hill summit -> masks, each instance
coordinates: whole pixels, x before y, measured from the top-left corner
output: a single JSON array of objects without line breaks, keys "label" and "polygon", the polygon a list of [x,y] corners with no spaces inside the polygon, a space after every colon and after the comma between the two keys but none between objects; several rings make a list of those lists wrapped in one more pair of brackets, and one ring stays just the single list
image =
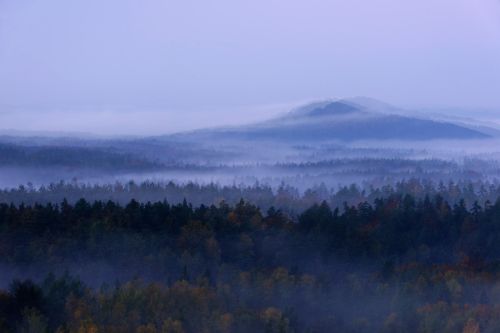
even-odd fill
[{"label": "hill summit", "polygon": [[366,140],[389,140],[414,141],[444,139],[483,139],[491,136],[487,133],[455,123],[405,115],[404,111],[388,104],[366,98],[358,98],[351,100],[340,100],[312,103],[291,111],[285,115],[263,122],[251,125],[220,129],[210,129],[177,135],[185,139],[222,140],[248,140],[253,141],[257,140],[295,142],[353,141]]}]

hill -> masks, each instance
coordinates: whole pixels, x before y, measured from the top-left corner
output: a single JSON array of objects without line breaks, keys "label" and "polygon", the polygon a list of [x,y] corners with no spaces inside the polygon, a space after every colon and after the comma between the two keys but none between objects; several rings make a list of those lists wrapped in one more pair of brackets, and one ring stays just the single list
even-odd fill
[{"label": "hill", "polygon": [[296,142],[378,140],[404,140],[467,139],[484,139],[492,136],[488,132],[445,121],[441,121],[392,113],[397,108],[381,103],[369,103],[367,99],[353,99],[314,103],[294,110],[283,116],[256,124],[229,128],[210,129],[178,134],[170,137],[178,139],[190,140],[211,139],[224,141],[239,140],[262,140]]}]

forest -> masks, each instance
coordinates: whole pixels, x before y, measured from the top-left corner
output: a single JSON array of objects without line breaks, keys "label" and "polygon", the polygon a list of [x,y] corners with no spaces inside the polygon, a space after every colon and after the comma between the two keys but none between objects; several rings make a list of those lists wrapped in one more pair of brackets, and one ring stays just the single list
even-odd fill
[{"label": "forest", "polygon": [[500,0],[419,0],[207,1],[129,0],[0,0],[0,333],[500,333]]},{"label": "forest", "polygon": [[[401,184],[390,190],[372,189],[373,198],[364,193],[359,202],[334,205],[326,201],[316,201],[296,214],[273,205],[266,209],[244,200],[194,205],[186,200],[179,202],[130,200],[124,203],[111,200],[87,199],[67,200],[39,203],[9,203],[4,196],[0,205],[0,264],[4,275],[0,280],[0,332],[11,332],[312,332],[390,332],[497,332],[500,328],[500,200],[491,200],[476,187],[465,185],[454,200],[449,193],[462,188],[457,184],[442,185],[412,194],[404,191],[410,184]],[[492,195],[499,187],[483,185],[483,190]]]},{"label": "forest", "polygon": [[[364,127],[359,118],[392,128],[403,126],[395,132],[407,133],[411,122],[406,117],[369,114],[360,109],[353,118],[340,102],[296,112],[257,126],[196,131],[163,136],[135,138],[23,137],[0,136],[0,333],[226,333],[429,332],[500,332],[500,168],[495,137],[479,139],[474,129],[427,120],[431,136],[423,141],[347,141],[281,140],[296,136],[297,129],[317,124],[320,136],[336,134],[324,124],[345,128]],[[459,141],[434,141],[444,127],[453,135],[473,137]],[[284,125],[283,138],[269,142],[267,132]]]}]

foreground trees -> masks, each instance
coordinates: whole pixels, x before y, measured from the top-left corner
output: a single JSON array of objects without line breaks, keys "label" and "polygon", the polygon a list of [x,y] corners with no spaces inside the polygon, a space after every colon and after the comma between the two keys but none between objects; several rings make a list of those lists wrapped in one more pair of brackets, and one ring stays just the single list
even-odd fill
[{"label": "foreground trees", "polygon": [[[264,215],[257,207],[242,200],[232,207],[226,204],[194,207],[186,202],[173,205],[166,202],[142,203],[133,200],[124,206],[111,202],[78,200],[74,205],[69,203],[24,205],[0,204],[0,261],[4,289],[0,294],[0,332],[306,332],[357,332],[494,332],[500,328],[500,202],[473,205],[470,209],[462,202],[451,205],[440,196],[417,198],[400,194],[374,200],[373,204],[364,203],[332,209],[326,202],[314,205],[295,218],[271,207]],[[8,282],[11,277],[32,278],[27,280]]]}]

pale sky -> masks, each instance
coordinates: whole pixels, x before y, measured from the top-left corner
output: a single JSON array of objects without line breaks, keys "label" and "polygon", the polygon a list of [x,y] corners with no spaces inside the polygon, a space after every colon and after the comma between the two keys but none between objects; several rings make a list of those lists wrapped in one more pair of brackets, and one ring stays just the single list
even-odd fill
[{"label": "pale sky", "polygon": [[0,0],[0,129],[81,131],[114,134],[163,133],[193,128],[258,120],[282,112],[295,104],[316,99],[357,96],[368,96],[403,106],[482,108],[500,109],[500,2],[496,0],[239,0]]}]

